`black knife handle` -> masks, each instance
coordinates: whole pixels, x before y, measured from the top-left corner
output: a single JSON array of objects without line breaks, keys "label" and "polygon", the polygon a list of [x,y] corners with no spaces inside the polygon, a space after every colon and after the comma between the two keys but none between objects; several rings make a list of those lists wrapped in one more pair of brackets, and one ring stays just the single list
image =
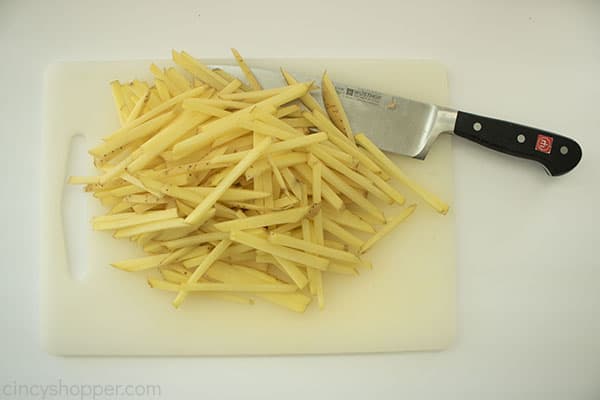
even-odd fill
[{"label": "black knife handle", "polygon": [[454,133],[479,144],[506,154],[536,161],[542,164],[550,175],[557,176],[567,173],[577,165],[582,157],[582,150],[578,143],[571,139],[554,133],[501,120],[494,119],[464,112],[458,111],[454,129]]}]

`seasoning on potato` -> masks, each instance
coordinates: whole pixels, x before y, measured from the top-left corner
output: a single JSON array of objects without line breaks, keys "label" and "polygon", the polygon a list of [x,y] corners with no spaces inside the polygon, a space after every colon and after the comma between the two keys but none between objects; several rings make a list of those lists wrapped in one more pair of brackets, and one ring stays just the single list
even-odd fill
[{"label": "seasoning on potato", "polygon": [[[257,298],[302,313],[315,296],[320,309],[325,306],[324,281],[332,274],[358,275],[358,269],[372,266],[363,256],[383,237],[413,215],[416,205],[404,206],[405,198],[390,182],[391,177],[415,192],[440,213],[446,214],[448,205],[410,179],[362,134],[354,134],[329,76],[324,74],[321,84],[324,108],[312,96],[313,82],[298,82],[288,71],[281,71],[287,85],[276,88],[263,88],[238,51],[231,49],[248,82],[243,82],[221,70],[213,70],[185,52],[171,52],[176,66],[164,69],[151,65],[153,81],[109,82],[121,128],[106,136],[100,144],[89,151],[100,174],[89,177],[70,177],[69,183],[82,185],[107,207],[106,215],[94,217],[92,224],[94,230],[111,230],[115,239],[127,238],[143,248],[148,256],[113,262],[113,266],[124,271],[149,273],[147,281],[152,288],[174,293],[173,306],[180,307],[188,296],[203,296],[249,305]],[[384,216],[380,204],[396,204],[399,211],[392,216]]]}]

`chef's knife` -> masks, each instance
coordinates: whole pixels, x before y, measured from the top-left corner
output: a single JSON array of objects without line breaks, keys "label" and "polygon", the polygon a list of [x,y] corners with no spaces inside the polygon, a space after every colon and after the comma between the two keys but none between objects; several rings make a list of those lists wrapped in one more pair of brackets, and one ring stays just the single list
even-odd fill
[{"label": "chef's knife", "polygon": [[[401,154],[420,159],[424,159],[431,146],[441,133],[452,133],[494,150],[514,156],[539,162],[551,176],[557,176],[567,173],[578,164],[582,156],[581,147],[574,140],[558,134],[527,126],[412,100],[376,91],[335,82],[336,90],[346,111],[351,126],[354,131],[364,133],[383,150]],[[263,69],[253,68],[253,72],[264,87],[276,87],[285,84],[279,72]],[[232,66],[214,66],[236,76],[244,77],[238,67]],[[320,82],[320,80],[297,75],[300,80]],[[317,100],[321,101],[320,96],[316,96]]]}]

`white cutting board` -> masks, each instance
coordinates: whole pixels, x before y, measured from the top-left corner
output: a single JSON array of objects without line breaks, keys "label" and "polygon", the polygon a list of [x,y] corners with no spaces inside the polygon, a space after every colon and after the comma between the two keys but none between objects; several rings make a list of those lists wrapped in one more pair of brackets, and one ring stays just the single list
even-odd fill
[{"label": "white cutting board", "polygon": [[[216,300],[190,297],[178,311],[171,306],[172,294],[149,289],[145,281],[146,273],[131,274],[112,268],[109,262],[137,255],[141,252],[129,241],[116,241],[106,232],[93,232],[89,224],[91,217],[103,211],[93,196],[64,197],[82,189],[65,188],[69,159],[82,158],[83,150],[69,157],[72,136],[84,135],[87,149],[118,127],[108,81],[150,78],[147,61],[118,62],[57,64],[49,67],[46,75],[42,205],[41,326],[42,342],[49,353],[64,355],[220,355],[388,352],[444,349],[452,343],[456,330],[456,290],[455,219],[452,210],[443,218],[404,189],[409,201],[420,204],[411,218],[369,253],[375,267],[372,271],[363,269],[359,277],[327,276],[324,284],[326,307],[322,312],[313,303],[304,314],[297,314],[259,300],[251,307]],[[334,80],[441,104],[449,102],[445,68],[436,62],[391,60],[270,59],[249,61],[251,66],[277,68],[282,66],[293,72],[319,75],[325,68]],[[450,137],[444,135],[434,145],[426,161],[394,157],[410,175],[452,204],[453,199],[453,172]],[[62,210],[65,202],[70,216],[79,224],[65,233]],[[74,279],[68,261],[86,269],[82,279]],[[93,174],[92,167],[82,167],[78,174]],[[68,243],[75,243],[77,248],[67,253]],[[209,63],[222,64],[224,60],[204,60]]]}]

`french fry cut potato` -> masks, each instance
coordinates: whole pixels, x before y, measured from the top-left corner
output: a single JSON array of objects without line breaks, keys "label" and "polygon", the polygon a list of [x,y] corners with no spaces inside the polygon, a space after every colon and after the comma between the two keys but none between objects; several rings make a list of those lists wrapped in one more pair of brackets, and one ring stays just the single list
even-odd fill
[{"label": "french fry cut potato", "polygon": [[423,199],[435,209],[442,214],[446,214],[449,208],[449,206],[434,195],[430,193],[405,175],[392,161],[363,134],[358,134],[356,137],[356,141],[376,159],[385,172],[399,180],[400,182],[408,187],[423,198]]},{"label": "french fry cut potato", "polygon": [[232,48],[231,51],[234,57],[252,88],[255,90],[261,90],[262,87],[240,54],[236,49]]},{"label": "french fry cut potato", "polygon": [[354,143],[354,137],[347,117],[335,88],[327,73],[325,72],[322,77],[322,82],[321,84],[323,101],[325,105],[328,114],[331,120],[336,126],[340,130],[345,133],[352,143]]},{"label": "french fry cut potato", "polygon": [[173,293],[172,306],[183,307],[188,296],[217,299],[249,306],[258,301],[265,301],[295,312],[303,313],[314,297],[319,308],[325,308],[327,291],[338,289],[327,284],[332,274],[358,278],[359,272],[378,273],[363,256],[395,228],[408,228],[417,222],[416,204],[404,208],[405,196],[390,182],[392,177],[416,193],[443,215],[449,206],[411,180],[363,134],[354,135],[342,103],[328,74],[322,76],[321,90],[325,110],[311,94],[318,88],[313,82],[298,82],[288,71],[280,70],[288,86],[264,88],[236,49],[231,50],[248,84],[220,69],[213,69],[184,51],[172,50],[173,65],[163,68],[150,64],[151,79],[108,82],[120,126],[89,151],[98,173],[92,176],[71,176],[67,182],[80,185],[106,207],[106,213],[90,218],[93,230],[112,232],[114,239],[126,239],[143,250],[145,255],[112,262],[112,266],[122,272],[145,274],[147,283],[154,289]]},{"label": "french fry cut potato", "polygon": [[362,253],[366,252],[369,249],[379,240],[383,237],[389,233],[413,213],[417,205],[411,205],[404,210],[397,216],[393,218],[389,221],[374,235],[370,238],[362,245],[360,249]]},{"label": "french fry cut potato", "polygon": [[215,224],[214,227],[218,230],[225,232],[229,231],[244,230],[268,226],[274,226],[289,223],[299,222],[309,211],[310,207],[306,206],[293,209],[264,214],[246,218],[227,221]]},{"label": "french fry cut potato", "polygon": [[230,233],[230,239],[236,242],[241,243],[259,250],[273,255],[288,260],[313,268],[325,270],[329,262],[330,261],[324,258],[274,244],[265,239],[240,231],[234,231]]}]

